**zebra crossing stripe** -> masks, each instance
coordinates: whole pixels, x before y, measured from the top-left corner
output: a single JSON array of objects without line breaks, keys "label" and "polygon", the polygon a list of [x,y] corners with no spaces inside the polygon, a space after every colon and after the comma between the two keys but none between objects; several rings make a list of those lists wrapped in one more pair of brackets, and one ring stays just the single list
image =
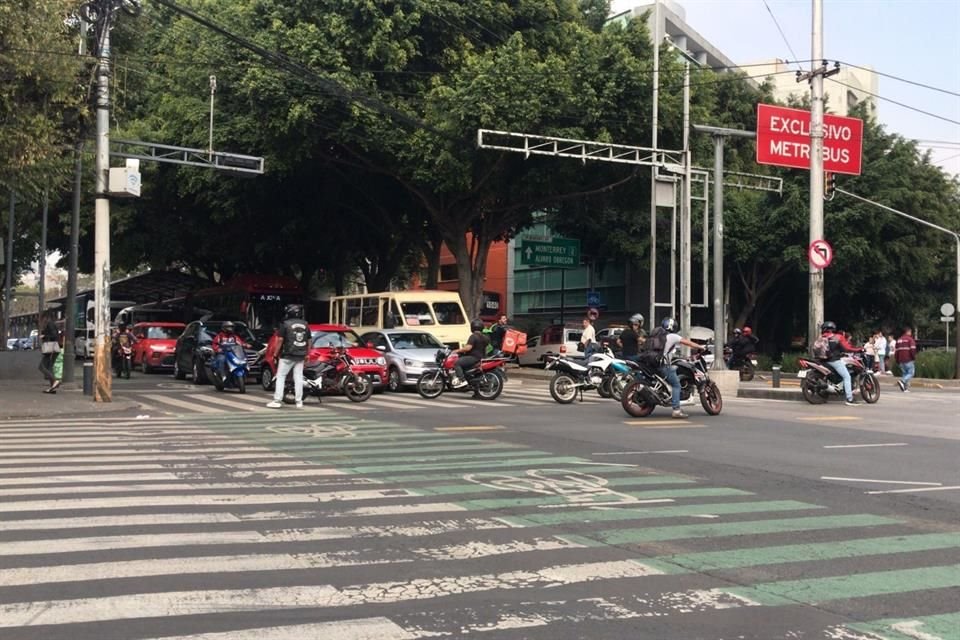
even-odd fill
[{"label": "zebra crossing stripe", "polygon": [[44,464],[44,459],[21,461],[31,466],[0,464],[0,478],[11,476],[19,479],[27,474],[60,473],[102,471],[118,472],[138,470],[168,470],[172,468],[191,467],[201,464],[207,465],[242,464],[246,467],[271,467],[288,468],[294,465],[299,466],[310,465],[307,461],[283,453],[275,453],[268,456],[248,454],[207,456],[195,455],[174,456],[162,455],[149,458],[158,461],[150,463],[136,463],[142,457],[130,458],[125,457],[94,459],[73,459],[69,461],[79,464]]},{"label": "zebra crossing stripe", "polygon": [[[224,394],[215,395],[215,405],[221,408],[233,409],[248,412],[258,410],[265,407],[267,400],[260,400],[259,407],[255,406],[250,403],[240,402],[232,399],[232,397],[228,397]],[[211,398],[197,394],[187,394],[182,396],[189,401],[204,402]],[[159,402],[163,402],[166,395],[159,398],[155,397]]]},{"label": "zebra crossing stripe", "polygon": [[423,462],[431,460],[437,463],[453,462],[466,459],[480,461],[488,459],[501,459],[518,457],[528,459],[533,456],[551,456],[548,452],[526,449],[521,450],[503,450],[491,452],[472,452],[457,454],[435,454],[429,451],[420,452],[416,455],[389,456],[383,455],[368,458],[355,456],[363,456],[366,452],[359,452],[347,456],[343,454],[336,456],[314,455],[315,458],[335,460],[341,458],[349,462],[350,467],[377,462],[381,462],[385,464],[391,464],[411,462]]},{"label": "zebra crossing stripe", "polygon": [[[0,520],[0,532],[19,531],[55,531],[72,528],[90,528],[132,526],[147,526],[177,524],[193,524],[232,523],[242,521],[239,517],[231,513],[205,512],[203,513],[154,514],[144,514],[50,518],[19,520]],[[1,576],[4,570],[0,570]]]},{"label": "zebra crossing stripe", "polygon": [[580,457],[557,457],[543,456],[545,457],[525,458],[510,460],[458,463],[441,463],[393,465],[379,465],[352,467],[346,467],[357,473],[386,473],[400,471],[421,471],[449,469],[495,468],[506,467],[528,467],[547,466],[573,463],[583,461]]},{"label": "zebra crossing stripe", "polygon": [[798,518],[720,523],[709,523],[637,529],[619,529],[595,532],[590,535],[608,544],[619,544],[674,540],[695,538],[700,539],[720,537],[806,531],[901,524],[902,522],[895,519],[867,514],[815,516]]},{"label": "zebra crossing stripe", "polygon": [[[617,478],[603,478],[604,482],[603,487],[619,487],[642,486],[654,484],[687,484],[695,482],[687,477],[663,475],[665,476],[640,476]],[[415,488],[420,495],[444,495],[464,493],[468,493],[467,489],[472,486],[474,492],[488,492],[492,489],[481,484],[461,484],[435,485]],[[437,480],[462,479],[462,476],[442,476],[433,478]]]},{"label": "zebra crossing stripe", "polygon": [[6,488],[0,489],[0,498],[24,496],[51,495],[59,495],[64,489],[68,489],[70,493],[84,495],[118,493],[150,493],[167,491],[174,492],[178,491],[229,490],[240,492],[246,489],[311,488],[317,488],[317,483],[312,480],[289,480],[269,483],[259,482],[207,482],[153,483],[110,485],[95,485],[60,487],[52,487]]},{"label": "zebra crossing stripe", "polygon": [[637,508],[621,507],[598,510],[566,510],[547,513],[537,513],[520,516],[506,516],[506,520],[525,526],[551,526],[571,523],[670,518],[679,517],[715,517],[726,515],[824,509],[824,507],[808,503],[789,501],[760,501],[669,506],[652,508]]},{"label": "zebra crossing stripe", "polygon": [[[705,497],[739,495],[753,495],[748,492],[735,489],[704,487],[706,488],[625,492],[622,494],[641,501],[671,502],[675,499],[690,497]],[[487,499],[461,501],[458,503],[471,509],[500,509],[538,505],[577,505],[569,497],[559,496],[543,496],[534,498],[509,498]],[[613,494],[606,501],[615,503],[624,499],[621,494]],[[597,498],[595,506],[602,506],[603,500]]]},{"label": "zebra crossing stripe", "polygon": [[163,405],[168,405],[182,409],[187,409],[194,413],[223,413],[220,409],[210,406],[203,402],[190,402],[166,395],[158,394],[145,394],[144,396],[149,402],[156,403]]},{"label": "zebra crossing stripe", "polygon": [[[838,640],[870,640],[881,638],[888,640],[953,640],[960,636],[960,611],[946,614],[895,619],[884,619],[835,627],[828,630],[829,637]],[[857,634],[849,633],[843,634],[843,631],[852,631],[872,634],[867,637]]]},{"label": "zebra crossing stripe", "polygon": [[283,626],[215,632],[184,636],[167,636],[151,640],[296,640],[319,639],[342,640],[416,640],[417,637],[385,617],[367,618],[305,624],[295,624]]}]

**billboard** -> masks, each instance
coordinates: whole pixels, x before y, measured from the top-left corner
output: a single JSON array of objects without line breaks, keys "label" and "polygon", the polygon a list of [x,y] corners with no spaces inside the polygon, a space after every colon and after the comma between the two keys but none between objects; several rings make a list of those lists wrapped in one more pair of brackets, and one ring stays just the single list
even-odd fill
[{"label": "billboard", "polygon": [[[811,144],[810,133],[810,111],[773,105],[757,104],[757,132],[756,149],[757,163],[804,169],[809,169]],[[863,125],[862,119],[824,114],[823,170],[832,172],[857,175],[861,174]]]}]

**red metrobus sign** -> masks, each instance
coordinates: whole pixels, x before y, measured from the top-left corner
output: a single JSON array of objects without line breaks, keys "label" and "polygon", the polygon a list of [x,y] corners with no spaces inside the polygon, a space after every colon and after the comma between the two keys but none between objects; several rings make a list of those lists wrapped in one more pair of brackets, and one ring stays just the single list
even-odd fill
[{"label": "red metrobus sign", "polygon": [[[809,111],[765,104],[757,104],[757,132],[756,149],[757,163],[796,168],[809,169],[811,148],[810,129],[811,115]],[[824,114],[824,171],[857,175],[861,174],[863,123],[861,119]]]}]

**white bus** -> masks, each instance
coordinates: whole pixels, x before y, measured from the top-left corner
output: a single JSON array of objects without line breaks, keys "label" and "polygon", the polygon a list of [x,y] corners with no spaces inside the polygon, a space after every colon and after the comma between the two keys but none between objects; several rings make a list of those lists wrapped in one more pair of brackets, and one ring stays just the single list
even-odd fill
[{"label": "white bus", "polygon": [[410,290],[406,291],[338,296],[330,298],[330,323],[349,326],[359,334],[379,329],[400,328],[423,330],[431,334],[443,343],[456,349],[465,343],[470,334],[470,323],[457,292],[433,290]]}]

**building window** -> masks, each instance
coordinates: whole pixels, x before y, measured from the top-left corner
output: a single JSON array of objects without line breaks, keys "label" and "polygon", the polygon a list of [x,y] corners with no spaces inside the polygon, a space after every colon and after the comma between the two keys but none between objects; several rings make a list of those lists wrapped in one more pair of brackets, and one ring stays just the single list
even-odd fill
[{"label": "building window", "polygon": [[447,265],[441,265],[439,269],[439,282],[445,282],[454,281],[458,280],[458,270],[456,264],[449,264]]}]

